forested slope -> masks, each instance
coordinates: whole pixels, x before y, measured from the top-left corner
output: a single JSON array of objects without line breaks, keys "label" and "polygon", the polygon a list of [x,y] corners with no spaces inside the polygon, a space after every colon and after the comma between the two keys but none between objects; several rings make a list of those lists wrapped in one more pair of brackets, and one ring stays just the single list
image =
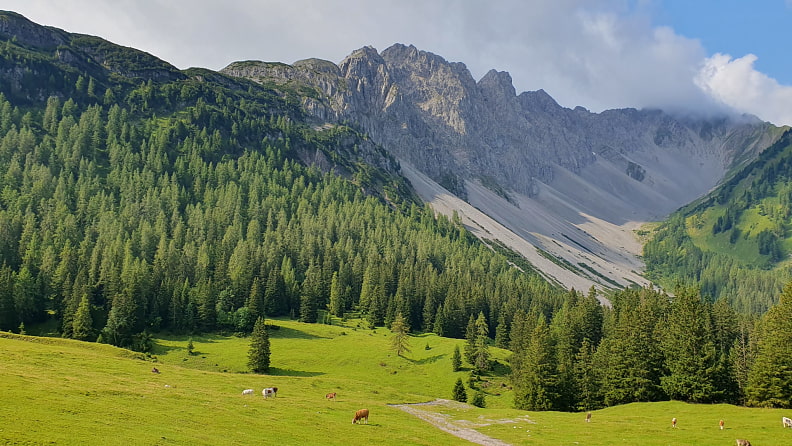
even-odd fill
[{"label": "forested slope", "polygon": [[675,213],[657,231],[644,248],[647,273],[652,279],[666,285],[676,282],[699,284],[704,295],[712,299],[724,297],[740,311],[761,314],[774,304],[783,286],[790,278],[790,266],[789,255],[792,250],[792,235],[789,220],[792,213],[792,134],[788,131],[779,141],[766,150],[754,161],[741,169],[710,194]]},{"label": "forested slope", "polygon": [[[466,337],[483,350],[492,342],[513,352],[510,364],[517,408],[543,410],[573,410],[671,398],[699,402],[725,401],[789,407],[790,357],[777,347],[789,344],[791,287],[757,326],[755,317],[741,317],[722,299],[712,305],[692,287],[676,289],[674,298],[649,288],[621,290],[612,296],[613,308],[601,307],[594,295],[556,289],[532,271],[530,265],[500,246],[488,247],[465,230],[458,219],[439,217],[418,202],[393,158],[350,124],[328,124],[307,116],[289,85],[265,86],[200,69],[179,71],[152,56],[94,38],[41,27],[11,13],[0,13],[0,306],[0,330],[22,331],[25,325],[51,322],[62,336],[147,350],[152,332],[188,333],[218,331],[248,333],[257,317],[295,317],[306,323],[321,322],[324,314],[362,316],[370,326],[388,325],[401,313],[412,331],[431,330],[446,337]],[[492,364],[484,360],[476,372],[488,373]]]},{"label": "forested slope", "polygon": [[539,304],[549,314],[560,299],[550,286],[535,275],[523,273],[469,235],[458,223],[436,217],[416,200],[391,157],[351,128],[339,125],[317,126],[307,121],[287,88],[273,90],[204,70],[177,71],[145,54],[91,38],[35,26],[12,14],[1,16],[5,28],[19,31],[0,45],[0,61],[6,90],[0,100],[0,191],[0,330],[54,318],[65,336],[145,349],[146,330],[249,330],[257,316],[290,315],[311,323],[326,309],[339,316],[351,310],[362,311],[374,325],[381,325],[401,311],[414,329],[431,329],[450,336],[461,336],[469,315],[485,312],[494,332],[498,315]]}]

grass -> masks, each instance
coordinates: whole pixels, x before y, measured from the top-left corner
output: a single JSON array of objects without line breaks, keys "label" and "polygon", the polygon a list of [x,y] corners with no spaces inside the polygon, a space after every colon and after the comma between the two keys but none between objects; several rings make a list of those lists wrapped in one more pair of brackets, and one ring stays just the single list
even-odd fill
[{"label": "grass", "polygon": [[[454,445],[465,442],[388,404],[448,399],[457,376],[467,383],[468,371],[451,372],[450,360],[454,347],[464,342],[424,333],[411,338],[411,352],[400,358],[389,350],[390,333],[382,328],[373,330],[358,328],[355,320],[342,327],[275,320],[280,329],[271,331],[273,368],[269,376],[246,373],[248,339],[216,335],[192,336],[195,354],[187,354],[188,336],[163,336],[156,339],[153,358],[109,346],[55,338],[41,338],[0,333],[0,444],[126,445],[143,444],[239,445],[246,444],[307,445],[315,444]],[[691,405],[677,402],[639,403],[596,411],[588,425],[581,413],[527,412],[511,409],[512,393],[502,387],[508,369],[505,363],[506,350],[492,349],[499,362],[497,373],[483,378],[489,381],[486,409],[449,406],[421,406],[422,410],[442,412],[455,422],[512,444],[560,445],[670,445],[703,445],[734,444],[734,438],[747,438],[755,445],[792,445],[792,430],[781,430],[782,411],[721,405]],[[351,425],[352,413],[363,407],[371,410],[370,425]],[[271,386],[279,387],[278,397],[263,400],[260,389]],[[338,392],[337,402],[324,400],[327,392]],[[241,394],[245,388],[254,388],[257,394],[248,397]],[[670,418],[679,418],[678,429],[670,429]],[[726,431],[717,429],[718,419],[726,420]],[[161,374],[150,373],[155,365]]]}]

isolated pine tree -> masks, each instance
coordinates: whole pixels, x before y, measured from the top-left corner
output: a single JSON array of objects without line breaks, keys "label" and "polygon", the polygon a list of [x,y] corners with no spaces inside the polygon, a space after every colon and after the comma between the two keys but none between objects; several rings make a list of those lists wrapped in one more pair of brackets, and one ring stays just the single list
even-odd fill
[{"label": "isolated pine tree", "polygon": [[409,328],[404,317],[398,312],[391,326],[391,330],[394,335],[392,339],[391,349],[397,352],[397,356],[401,356],[404,353],[410,353],[409,342],[409,335],[408,337]]},{"label": "isolated pine tree", "polygon": [[453,390],[453,400],[461,402],[467,402],[467,393],[461,377],[456,380]]},{"label": "isolated pine tree", "polygon": [[474,406],[482,408],[486,407],[485,395],[483,391],[479,390],[472,397],[470,403]]},{"label": "isolated pine tree", "polygon": [[458,345],[456,346],[455,346],[452,358],[452,369],[455,373],[461,369],[462,362],[461,353]]},{"label": "isolated pine tree", "polygon": [[264,318],[258,317],[255,323],[251,339],[249,351],[249,358],[248,365],[251,370],[256,373],[267,373],[270,365],[270,341]]}]

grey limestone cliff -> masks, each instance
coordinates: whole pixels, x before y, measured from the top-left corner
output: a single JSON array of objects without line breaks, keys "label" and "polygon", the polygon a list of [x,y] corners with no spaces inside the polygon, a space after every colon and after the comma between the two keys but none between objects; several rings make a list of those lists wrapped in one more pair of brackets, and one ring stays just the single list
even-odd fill
[{"label": "grey limestone cliff", "polygon": [[[654,110],[623,109],[592,113],[582,107],[564,108],[543,90],[516,93],[509,73],[492,70],[476,81],[464,64],[453,62],[411,46],[396,44],[380,52],[368,46],[355,51],[338,64],[312,59],[290,65],[247,61],[232,64],[221,72],[265,83],[279,84],[300,91],[305,110],[319,122],[342,122],[357,126],[409,168],[414,182],[439,184],[526,241],[573,264],[589,264],[612,284],[638,282],[640,246],[631,239],[631,232],[641,222],[656,220],[711,190],[735,166],[750,159],[777,139],[783,130],[751,117],[691,117]],[[425,197],[429,202],[440,197],[435,191]],[[589,283],[602,283],[601,279],[589,275]],[[580,286],[578,282],[559,280],[568,285]]]},{"label": "grey limestone cliff", "polygon": [[[409,46],[396,44],[379,53],[369,46],[356,50],[339,64],[313,59],[287,65],[278,63],[244,62],[232,64],[222,72],[263,82],[288,83],[310,87],[315,93],[302,96],[306,110],[319,120],[354,122],[392,153],[416,166],[430,177],[442,183],[450,176],[460,180],[474,180],[530,196],[537,193],[537,182],[553,183],[560,167],[579,175],[595,163],[607,163],[625,180],[648,184],[650,188],[672,199],[673,203],[662,204],[657,214],[663,214],[709,190],[746,151],[754,153],[770,143],[775,134],[767,131],[773,126],[755,119],[713,118],[681,118],[656,110],[612,110],[597,114],[580,107],[573,109],[561,107],[543,90],[516,94],[509,73],[492,70],[476,82],[463,63],[448,62],[441,57]],[[465,195],[465,190],[454,190],[459,195]],[[680,175],[690,176],[680,183]]]}]

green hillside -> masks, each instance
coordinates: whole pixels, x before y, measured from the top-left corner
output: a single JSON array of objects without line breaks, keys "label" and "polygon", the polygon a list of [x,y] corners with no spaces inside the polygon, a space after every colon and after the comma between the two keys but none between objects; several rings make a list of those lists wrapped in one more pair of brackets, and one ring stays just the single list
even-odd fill
[{"label": "green hillside", "polygon": [[[420,201],[400,172],[399,162],[349,122],[320,122],[303,113],[301,92],[286,84],[262,86],[203,69],[178,70],[150,55],[102,40],[37,25],[14,13],[0,14],[0,330],[51,336],[46,338],[5,335],[0,349],[1,439],[21,443],[57,442],[83,444],[110,439],[147,444],[244,444],[285,437],[297,444],[455,444],[459,441],[391,405],[450,397],[457,378],[485,394],[486,410],[447,405],[425,407],[477,426],[482,418],[507,421],[478,427],[518,444],[528,430],[550,442],[579,442],[580,412],[611,407],[598,413],[629,444],[673,441],[654,426],[672,410],[686,411],[668,400],[715,404],[736,403],[759,407],[792,407],[792,358],[785,347],[792,343],[792,286],[783,292],[754,270],[747,276],[734,269],[739,285],[769,292],[761,318],[740,314],[723,299],[713,302],[694,287],[675,287],[673,296],[649,287],[614,290],[602,306],[595,291],[563,290],[543,279],[526,260],[500,246],[488,246],[466,230],[457,216],[445,219]],[[725,193],[708,216],[714,228],[697,242],[717,246],[736,223],[751,234],[732,243],[749,254],[752,237],[757,241],[756,255],[744,261],[757,266],[787,250],[782,214],[737,207]],[[658,240],[649,254],[692,264],[708,255],[687,235],[687,219],[681,213],[664,228],[687,245]],[[270,367],[262,376],[248,373],[247,339],[264,318],[273,322]],[[411,352],[401,357],[391,352],[389,327],[401,320],[412,336]],[[717,405],[703,406],[690,438],[699,445],[708,419],[723,417]],[[623,429],[618,426],[629,410],[617,406],[660,401]],[[273,385],[282,388],[278,399],[243,398],[241,390]],[[351,412],[364,406],[373,410],[370,426],[351,426]],[[450,367],[458,344],[467,364],[462,372]],[[510,431],[527,417],[536,417],[536,427]],[[757,426],[765,426],[767,412],[748,412]],[[751,175],[736,174],[733,192],[754,190],[735,186]],[[768,432],[747,429],[745,433],[761,440]],[[702,292],[722,285],[702,279]],[[330,390],[340,393],[336,403],[323,398]],[[154,356],[163,374],[150,373]],[[782,162],[775,170],[779,179],[787,174]],[[184,353],[191,338],[196,354]]]},{"label": "green hillside", "polygon": [[792,212],[792,134],[788,131],[778,142],[766,150],[754,161],[738,171],[708,196],[680,210],[659,227],[644,249],[648,275],[661,284],[694,283],[700,285],[702,294],[714,300],[723,296],[742,312],[762,313],[774,303],[783,286],[790,278],[792,246],[792,227],[789,220]]},{"label": "green hillside", "polygon": [[559,305],[561,293],[532,271],[518,271],[505,256],[492,252],[455,221],[439,217],[421,203],[399,171],[398,161],[349,124],[310,121],[301,108],[299,93],[286,86],[265,87],[202,69],[178,70],[148,54],[91,37],[38,26],[13,13],[0,13],[0,111],[0,250],[0,330],[51,321],[62,336],[145,350],[151,332],[211,332],[219,330],[249,332],[258,316],[289,316],[313,323],[323,309],[340,318],[347,312],[362,312],[371,326],[385,326],[401,312],[411,328],[462,337],[469,317],[484,312],[491,334],[504,310],[507,330],[514,308],[551,310]]},{"label": "green hillside", "polygon": [[[155,339],[155,359],[110,346],[60,339],[0,334],[0,390],[4,399],[0,409],[0,444],[112,445],[131,444],[165,445],[170,444],[278,444],[285,445],[318,444],[457,445],[465,442],[389,404],[430,401],[439,398],[449,398],[453,381],[468,372],[450,373],[450,353],[458,341],[430,334],[411,338],[412,353],[398,359],[388,348],[389,338],[386,332],[276,320],[270,322],[282,327],[272,332],[274,369],[272,375],[237,373],[245,360],[247,339],[233,337],[211,336],[194,338],[195,354],[186,354],[186,338]],[[743,408],[729,405],[696,405],[677,402],[637,403],[594,411],[591,423],[584,423],[584,413],[528,412],[506,408],[510,392],[495,385],[499,378],[489,376],[500,397],[487,389],[487,409],[453,405],[415,406],[421,410],[439,414],[454,426],[471,428],[507,443],[544,445],[571,444],[603,445],[622,444],[662,445],[673,444],[719,445],[733,443],[735,438],[748,438],[755,444],[792,445],[792,432],[781,428],[780,418],[787,413],[781,410]],[[363,406],[371,411],[369,425],[351,425],[352,413]],[[264,386],[278,386],[278,397],[265,400],[259,393]],[[337,401],[324,400],[325,393],[337,391]],[[247,387],[257,391],[252,397],[240,393]],[[672,416],[679,420],[677,430],[669,427]],[[726,429],[721,432],[716,425],[723,418]],[[150,372],[156,365],[160,374]]]}]

